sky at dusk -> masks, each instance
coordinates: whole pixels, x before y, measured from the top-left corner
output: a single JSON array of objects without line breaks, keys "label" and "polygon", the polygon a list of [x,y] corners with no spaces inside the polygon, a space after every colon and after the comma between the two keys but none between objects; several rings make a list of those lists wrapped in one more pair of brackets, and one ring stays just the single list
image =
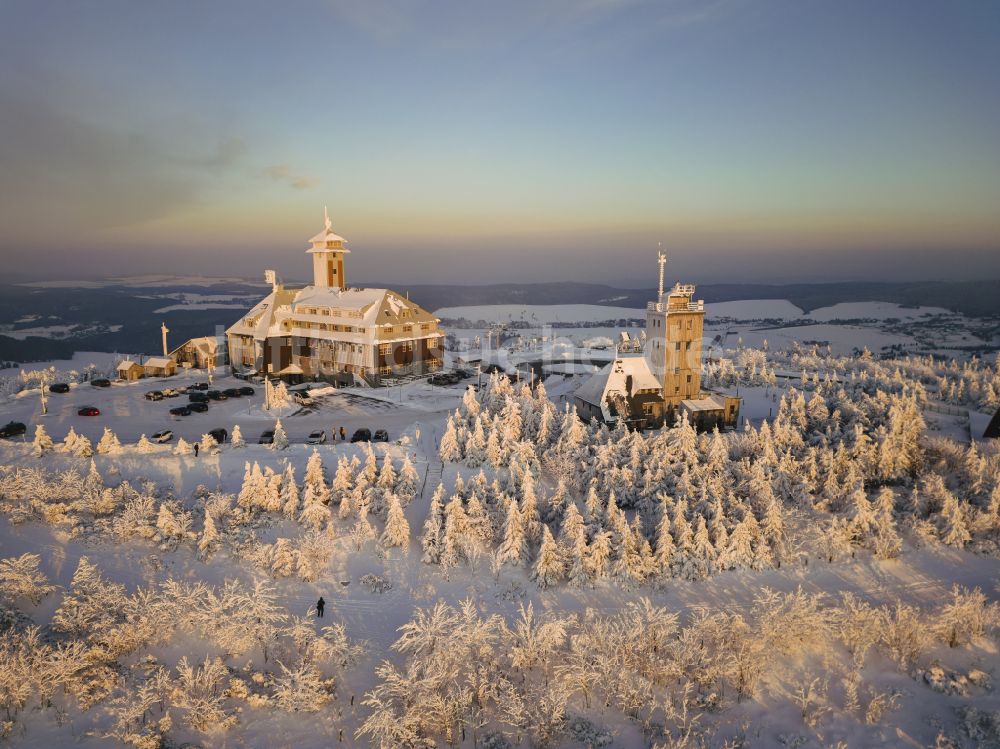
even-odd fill
[{"label": "sky at dusk", "polygon": [[900,0],[547,0],[500,2],[425,0],[183,2],[0,0],[0,272],[39,278],[158,272],[259,276],[270,266],[289,279],[308,277],[307,239],[321,229],[324,204],[351,248],[347,278],[382,283],[571,281],[653,286],[657,242],[669,252],[668,273],[696,281],[768,281],[1000,277],[1000,2]]}]

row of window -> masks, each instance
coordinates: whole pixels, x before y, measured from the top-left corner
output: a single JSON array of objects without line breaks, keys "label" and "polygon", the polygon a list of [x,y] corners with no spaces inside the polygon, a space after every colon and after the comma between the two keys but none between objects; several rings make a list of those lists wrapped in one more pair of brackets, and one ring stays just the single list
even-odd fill
[{"label": "row of window", "polygon": [[356,310],[349,310],[336,308],[318,307],[300,307],[296,310],[303,314],[340,317],[359,318],[363,317],[362,311]]}]

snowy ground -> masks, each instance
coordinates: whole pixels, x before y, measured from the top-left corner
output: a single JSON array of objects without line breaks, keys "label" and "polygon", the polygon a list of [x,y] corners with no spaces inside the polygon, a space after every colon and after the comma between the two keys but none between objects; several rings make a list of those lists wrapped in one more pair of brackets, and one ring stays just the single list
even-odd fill
[{"label": "snowy ground", "polygon": [[[953,585],[982,590],[988,603],[999,600],[1000,564],[996,557],[908,537],[898,559],[878,559],[865,548],[845,553],[830,563],[815,549],[802,549],[777,569],[729,571],[696,582],[675,578],[629,587],[607,579],[579,589],[563,584],[542,591],[524,567],[505,566],[495,576],[487,556],[447,571],[421,562],[420,535],[434,487],[441,481],[450,493],[459,476],[468,482],[480,469],[438,459],[449,415],[461,407],[464,388],[478,378],[447,388],[416,382],[393,388],[336,390],[316,397],[311,405],[283,407],[279,416],[292,444],[284,451],[253,444],[261,431],[274,428],[275,414],[264,411],[262,395],[211,403],[207,413],[171,418],[169,408],[187,402],[186,396],[151,403],[143,393],[205,380],[204,373],[185,373],[176,377],[115,384],[108,389],[77,385],[67,394],[49,396],[49,413],[42,417],[37,391],[26,391],[0,401],[5,419],[29,423],[27,438],[0,442],[0,465],[59,472],[74,468],[85,475],[91,462],[59,452],[33,457],[30,444],[35,425],[41,424],[58,443],[71,428],[96,443],[108,426],[126,446],[120,453],[94,456],[93,464],[107,486],[154,481],[164,499],[201,517],[206,507],[197,489],[238,494],[248,462],[279,473],[291,464],[300,480],[315,449],[331,480],[341,457],[365,460],[368,446],[334,441],[315,448],[302,443],[313,430],[387,429],[391,442],[373,446],[380,465],[411,460],[419,477],[415,498],[404,508],[413,541],[404,549],[385,549],[371,541],[357,549],[350,540],[352,520],[333,518],[326,532],[335,538],[333,556],[316,580],[272,576],[244,555],[236,542],[206,559],[191,540],[172,547],[140,538],[117,540],[36,517],[22,524],[0,513],[0,559],[39,553],[42,572],[59,588],[36,605],[22,604],[21,608],[42,628],[50,626],[82,557],[92,560],[106,577],[125,586],[128,592],[172,579],[221,586],[226,580],[267,581],[276,588],[276,605],[289,615],[307,616],[319,595],[327,601],[325,620],[308,619],[309,627],[341,622],[349,639],[365,642],[365,655],[354,665],[336,671],[335,697],[318,712],[299,713],[243,702],[229,731],[195,731],[182,725],[177,712],[169,734],[172,745],[227,746],[368,746],[369,740],[355,734],[372,711],[361,699],[380,682],[375,669],[381,661],[404,662],[392,646],[417,609],[471,600],[480,618],[496,614],[512,626],[524,604],[543,616],[583,618],[615,615],[646,599],[691,623],[703,612],[750,617],[760,591],[821,593],[827,606],[849,592],[874,605],[908,604],[930,612],[944,604]],[[928,645],[917,667],[901,668],[881,654],[871,655],[859,671],[866,688],[891,697],[894,705],[871,722],[846,706],[841,679],[852,670],[842,649],[768,654],[769,669],[754,697],[738,702],[726,693],[724,709],[704,708],[698,720],[708,746],[805,747],[933,746],[942,731],[961,747],[996,745],[988,725],[978,739],[962,726],[956,711],[973,707],[989,714],[1000,709],[992,684],[1000,677],[1000,651],[995,637],[980,637],[967,646]],[[121,746],[105,736],[112,721],[104,705],[83,711],[61,695],[50,708],[35,707],[20,714],[15,728],[0,741],[12,746]],[[805,340],[828,340],[835,353],[915,341],[911,335],[885,332],[879,324],[851,326],[824,324],[757,330],[754,323],[717,325],[726,346],[768,344],[775,351]],[[560,747],[600,745],[634,749],[649,747],[655,727],[610,706],[586,708],[578,698],[572,701],[568,717],[584,716],[608,737],[593,743],[565,732],[551,744]],[[195,442],[210,429],[238,424],[249,444],[241,449],[226,445],[216,454],[174,456],[170,444],[142,454],[132,447],[141,435],[171,428],[177,438]],[[568,309],[461,308],[468,320],[602,321],[624,316],[622,308]],[[514,364],[546,358],[548,371],[584,371],[615,353],[569,345],[556,349],[539,344],[509,357]],[[781,397],[800,383],[784,376],[772,385],[739,386],[744,415],[755,427],[776,417]],[[924,413],[929,434],[965,443],[982,418],[944,407]],[[802,312],[783,300],[715,305],[714,314],[741,320],[798,319]],[[224,653],[211,641],[181,636],[141,651],[170,667],[185,655],[193,660]],[[815,320],[870,318],[922,319],[925,311],[890,309],[883,305],[839,305],[812,313]],[[951,673],[986,672],[988,681],[957,694],[935,690],[924,676],[938,662]],[[271,513],[253,527],[250,546],[301,535],[300,523]],[[548,397],[561,414],[586,375],[557,374],[544,380]],[[271,671],[258,652],[226,658],[234,674]],[[114,364],[114,356],[80,354],[69,362],[52,362],[61,371]],[[616,328],[556,329],[571,339],[616,334]],[[823,693],[804,707],[795,695],[815,676]],[[376,594],[360,581],[375,574],[392,583],[389,590]],[[555,485],[550,466],[541,466],[539,482],[550,493]],[[212,385],[220,390],[246,383],[220,375]],[[84,404],[99,407],[100,417],[77,416]],[[132,671],[141,670],[140,654],[123,659]],[[454,746],[473,747],[473,738],[454,737]],[[650,662],[659,656],[652,651],[639,654]]]}]

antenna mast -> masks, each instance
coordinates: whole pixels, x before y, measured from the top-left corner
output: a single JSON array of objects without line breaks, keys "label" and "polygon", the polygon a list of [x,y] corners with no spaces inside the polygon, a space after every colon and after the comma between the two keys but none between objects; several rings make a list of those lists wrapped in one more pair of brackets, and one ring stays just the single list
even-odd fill
[{"label": "antenna mast", "polygon": [[[659,279],[658,292],[658,301],[661,301],[664,291],[664,270],[666,259],[666,254],[660,249],[658,251]],[[658,247],[662,248],[662,242],[658,243]]]}]

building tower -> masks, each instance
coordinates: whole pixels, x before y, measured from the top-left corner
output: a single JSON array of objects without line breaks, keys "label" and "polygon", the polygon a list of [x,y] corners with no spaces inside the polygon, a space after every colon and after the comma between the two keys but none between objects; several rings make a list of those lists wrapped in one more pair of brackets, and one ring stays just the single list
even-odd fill
[{"label": "building tower", "polygon": [[667,258],[662,251],[658,253],[659,281],[657,301],[647,303],[647,355],[651,370],[662,383],[665,405],[668,410],[676,409],[683,400],[698,399],[701,395],[700,377],[704,315],[704,300],[693,300],[695,285],[677,283],[668,292],[664,292],[664,266]]},{"label": "building tower", "polygon": [[314,286],[321,288],[346,288],[346,282],[344,272],[344,256],[350,252],[345,246],[347,240],[333,232],[330,219],[326,208],[324,208],[324,230],[310,240],[312,247],[306,252],[313,256]]}]

